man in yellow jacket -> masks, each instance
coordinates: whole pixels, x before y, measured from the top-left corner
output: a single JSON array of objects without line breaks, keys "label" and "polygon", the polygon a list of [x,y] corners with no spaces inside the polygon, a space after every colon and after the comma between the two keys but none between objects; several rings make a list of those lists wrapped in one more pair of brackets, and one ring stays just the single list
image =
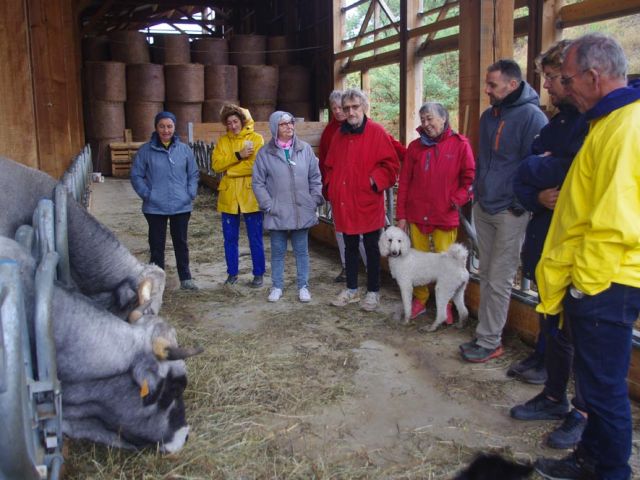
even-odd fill
[{"label": "man in yellow jacket", "polygon": [[536,274],[540,298],[539,311],[544,314],[562,314],[570,320],[575,349],[574,366],[576,384],[584,398],[588,414],[588,423],[576,450],[563,460],[538,459],[535,469],[545,478],[594,478],[612,480],[628,480],[632,474],[628,464],[632,442],[632,421],[626,381],[631,354],[633,327],[640,310],[640,88],[627,87],[626,77],[627,61],[620,45],[613,38],[591,33],[570,43],[563,63],[561,81],[572,101],[589,121],[589,132],[569,171],[560,193]]}]

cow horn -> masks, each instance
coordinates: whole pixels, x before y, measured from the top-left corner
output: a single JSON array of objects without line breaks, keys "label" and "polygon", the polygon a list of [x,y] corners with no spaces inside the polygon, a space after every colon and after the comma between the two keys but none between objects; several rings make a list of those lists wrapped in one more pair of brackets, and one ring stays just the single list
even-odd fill
[{"label": "cow horn", "polygon": [[193,347],[189,348],[179,347],[169,347],[167,350],[167,360],[179,360],[188,358],[192,356],[198,355],[204,351],[204,347]]},{"label": "cow horn", "polygon": [[130,313],[128,317],[129,323],[134,323],[138,321],[143,315],[151,313],[150,309],[151,301],[146,302],[146,303],[139,306],[132,311]]},{"label": "cow horn", "polygon": [[138,287],[138,305],[140,306],[147,303],[151,301],[152,283],[151,279],[145,277],[140,283]]}]

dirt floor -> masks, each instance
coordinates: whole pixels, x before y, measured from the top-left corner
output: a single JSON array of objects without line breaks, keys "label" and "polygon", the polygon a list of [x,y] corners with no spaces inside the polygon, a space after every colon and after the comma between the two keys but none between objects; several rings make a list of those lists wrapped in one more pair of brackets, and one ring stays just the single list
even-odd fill
[{"label": "dirt floor", "polygon": [[[162,314],[176,326],[182,344],[205,346],[203,354],[188,361],[190,384],[186,393],[188,419],[192,429],[188,445],[177,455],[163,456],[154,451],[125,452],[80,442],[72,442],[67,460],[67,478],[171,478],[175,479],[250,478],[450,478],[480,451],[493,451],[521,461],[531,461],[540,456],[563,456],[568,452],[551,450],[542,444],[556,422],[519,422],[508,417],[509,408],[536,395],[542,388],[514,381],[504,375],[509,364],[527,355],[531,349],[512,334],[505,337],[506,356],[486,364],[474,365],[461,361],[457,346],[473,337],[474,319],[462,330],[447,326],[431,334],[418,333],[415,324],[405,328],[393,322],[392,315],[400,300],[397,287],[387,274],[383,274],[380,311],[372,313],[361,312],[355,304],[341,310],[328,304],[341,287],[332,281],[339,269],[338,252],[312,242],[310,290],[314,299],[307,305],[297,301],[293,255],[287,255],[285,296],[275,304],[267,303],[269,266],[263,289],[253,290],[246,285],[251,278],[251,262],[243,230],[241,240],[240,283],[232,288],[222,286],[226,276],[220,221],[211,192],[203,188],[199,194],[190,227],[191,271],[201,290],[196,293],[180,292],[169,240],[167,252],[167,286]],[[94,184],[91,209],[140,259],[147,260],[146,224],[140,210],[140,203],[126,180],[109,179],[103,184]],[[634,405],[634,447],[632,465],[640,473],[640,410]],[[431,309],[421,323],[433,318]],[[269,240],[265,237],[268,264]]]}]

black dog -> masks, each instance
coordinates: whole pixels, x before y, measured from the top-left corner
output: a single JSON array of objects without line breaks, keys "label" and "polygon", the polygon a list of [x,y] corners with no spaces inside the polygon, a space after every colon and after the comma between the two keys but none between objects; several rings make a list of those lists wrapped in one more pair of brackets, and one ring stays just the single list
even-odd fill
[{"label": "black dog", "polygon": [[454,480],[520,480],[528,478],[533,471],[533,467],[529,464],[524,465],[512,462],[496,454],[480,454],[466,469],[457,474]]}]

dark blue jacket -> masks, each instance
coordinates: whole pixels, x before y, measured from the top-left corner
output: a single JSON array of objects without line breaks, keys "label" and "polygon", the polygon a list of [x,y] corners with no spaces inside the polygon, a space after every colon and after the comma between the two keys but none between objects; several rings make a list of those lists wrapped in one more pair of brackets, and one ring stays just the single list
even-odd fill
[{"label": "dark blue jacket", "polygon": [[[553,212],[540,204],[537,199],[538,193],[543,190],[561,186],[566,176],[574,157],[581,147],[588,130],[588,125],[584,117],[572,105],[561,105],[560,110],[542,130],[532,145],[532,154],[524,159],[519,166],[513,184],[514,192],[519,202],[533,214],[528,225],[522,252],[522,267],[525,278],[534,279],[536,266],[539,260],[550,224]],[[540,156],[545,152],[552,152],[547,156]]]}]

